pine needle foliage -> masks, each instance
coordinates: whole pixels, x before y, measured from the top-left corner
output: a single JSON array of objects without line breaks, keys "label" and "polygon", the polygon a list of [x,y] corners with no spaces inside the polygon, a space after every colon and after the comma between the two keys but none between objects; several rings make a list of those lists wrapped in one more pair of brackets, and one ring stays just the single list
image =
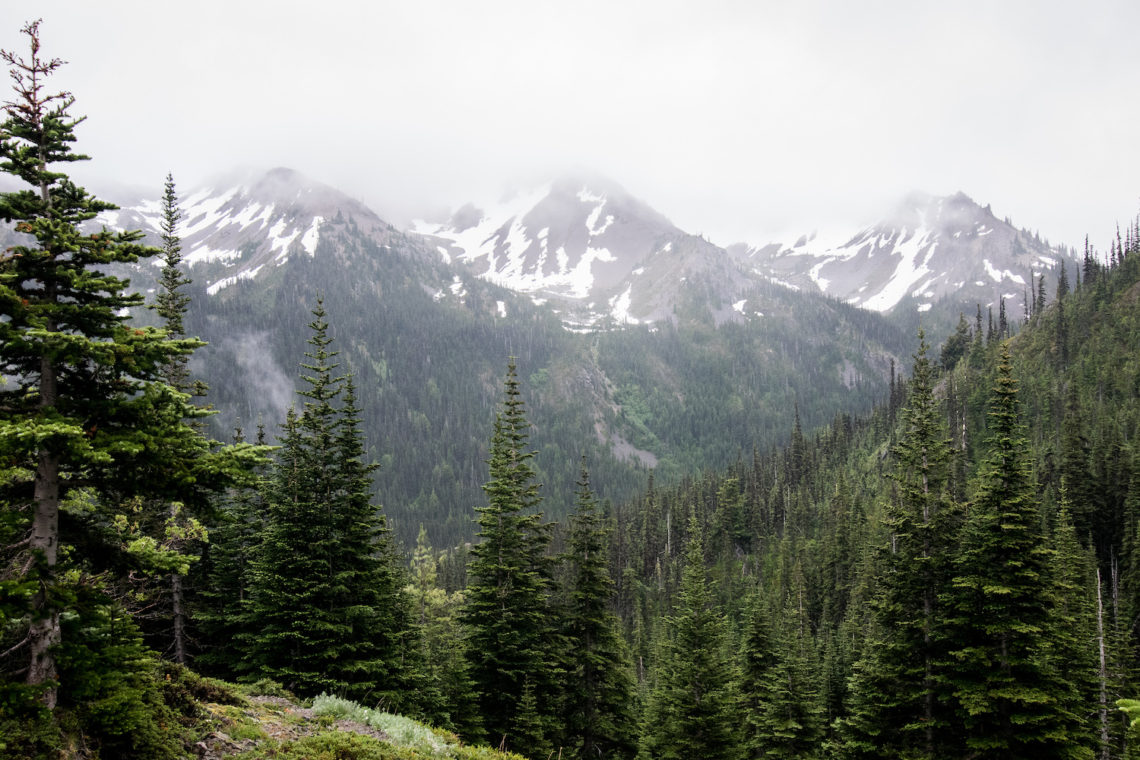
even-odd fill
[{"label": "pine needle foliage", "polygon": [[[67,585],[82,574],[115,566],[120,573],[185,566],[185,559],[161,545],[161,537],[141,534],[128,506],[144,499],[200,505],[210,493],[231,482],[251,459],[248,447],[227,450],[215,446],[188,422],[206,413],[189,404],[187,396],[164,381],[163,368],[202,345],[200,341],[169,336],[165,331],[132,325],[129,313],[144,302],[113,269],[156,254],[136,232],[83,231],[80,226],[115,206],[92,196],[54,167],[88,158],[71,150],[81,119],[69,115],[75,99],[66,92],[50,94],[46,83],[64,62],[42,57],[38,21],[23,27],[32,51],[28,59],[6,51],[1,55],[10,67],[16,97],[3,105],[5,120],[0,126],[0,170],[23,183],[24,189],[0,194],[0,219],[14,224],[19,240],[0,254],[0,377],[0,460],[5,463],[0,489],[6,545],[1,590],[4,631],[22,631],[4,656],[5,684],[20,680],[41,691],[45,706],[55,706],[61,681],[55,660],[62,638],[61,617],[75,603]],[[73,552],[74,546],[87,542],[99,551]],[[108,540],[119,527],[122,540]],[[10,672],[15,657],[24,663]]]},{"label": "pine needle foliage", "polygon": [[710,760],[733,760],[743,757],[740,729],[741,719],[737,690],[737,672],[727,650],[729,630],[727,620],[715,603],[706,575],[702,531],[694,516],[689,522],[689,536],[679,598],[675,612],[666,619],[664,637],[655,671],[656,682],[649,696],[638,757],[666,760],[685,760],[698,757]]},{"label": "pine needle foliage", "polygon": [[947,677],[970,758],[1007,758],[1092,757],[1080,734],[1080,720],[1068,710],[1072,702],[1064,697],[1072,686],[1060,680],[1049,660],[1048,648],[1053,596],[1048,564],[1050,555],[1041,532],[1033,479],[1027,458],[1027,444],[1020,421],[1017,383],[1013,377],[1008,341],[1002,345],[990,402],[988,449],[955,562],[953,584],[947,593],[949,661]]},{"label": "pine needle foliage", "polygon": [[[517,746],[522,733],[535,734],[536,709],[547,717],[553,691],[553,630],[547,613],[551,581],[548,557],[549,531],[541,522],[539,486],[535,481],[534,454],[527,446],[529,431],[514,359],[509,360],[501,407],[496,417],[490,449],[489,480],[484,487],[488,504],[476,508],[479,540],[471,549],[468,571],[469,583],[463,619],[468,629],[468,653],[485,735],[492,745],[529,753],[530,747]],[[531,714],[524,714],[524,697],[529,690],[533,704]],[[540,733],[552,733],[552,727],[544,725]],[[535,700],[543,700],[540,710]]]},{"label": "pine needle foliage", "polygon": [[895,467],[891,475],[892,491],[884,516],[888,542],[880,550],[881,575],[874,609],[876,638],[854,671],[851,714],[841,722],[844,750],[847,757],[954,757],[960,754],[953,722],[946,708],[946,690],[940,669],[945,663],[944,622],[939,595],[950,579],[950,556],[956,540],[960,512],[949,495],[952,454],[940,403],[933,394],[934,369],[927,356],[928,346],[921,330],[906,406],[902,410],[902,433],[894,449]]},{"label": "pine needle foliage", "polygon": [[376,466],[365,462],[352,377],[337,376],[323,303],[317,302],[310,325],[312,331],[302,379],[308,386],[299,392],[305,400],[302,413],[288,412],[275,468],[266,488],[267,525],[254,565],[250,607],[256,627],[250,634],[250,660],[256,673],[279,681],[300,694],[333,693],[401,706],[413,696],[407,692],[410,609],[403,590],[403,576],[390,541],[382,512],[370,502],[369,485]]},{"label": "pine needle foliage", "polygon": [[564,682],[566,697],[562,712],[566,743],[565,756],[582,759],[600,757],[615,758],[632,757],[636,750],[635,697],[631,662],[625,645],[618,632],[619,621],[611,609],[614,585],[609,573],[609,528],[590,486],[589,474],[583,461],[577,489],[576,508],[570,520],[569,550],[563,559],[568,564],[570,576],[567,609],[563,612],[564,643],[567,648]]}]

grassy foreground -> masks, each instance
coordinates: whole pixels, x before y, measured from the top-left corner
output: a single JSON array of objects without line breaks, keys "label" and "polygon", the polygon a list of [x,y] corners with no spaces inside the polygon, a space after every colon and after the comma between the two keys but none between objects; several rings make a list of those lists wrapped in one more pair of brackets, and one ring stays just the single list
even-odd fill
[{"label": "grassy foreground", "polygon": [[[154,727],[162,736],[154,746],[164,746],[163,758],[258,760],[265,757],[280,760],[524,760],[519,755],[463,744],[455,734],[436,729],[408,718],[368,708],[346,699],[323,695],[309,702],[299,700],[271,680],[239,685],[200,676],[187,668],[162,662],[160,680],[161,705]],[[0,734],[0,758],[96,758],[103,760],[122,755],[124,746],[132,746],[128,738],[117,742],[84,729],[80,714],[92,710],[94,705],[61,711],[54,720],[21,726],[6,721]],[[147,756],[135,750],[130,756]]]},{"label": "grassy foreground", "polygon": [[465,745],[452,733],[435,729],[408,718],[365,707],[349,700],[323,695],[308,703],[300,702],[274,684],[262,683],[247,687],[218,683],[234,697],[221,702],[201,702],[205,715],[200,727],[201,739],[194,747],[199,757],[250,760],[265,758],[320,760],[414,760],[441,758],[453,760],[523,760],[519,756],[485,747]]},{"label": "grassy foreground", "polygon": [[435,729],[405,717],[367,708],[348,700],[322,695],[306,705],[285,696],[250,695],[239,705],[206,704],[213,727],[198,747],[205,757],[233,757],[242,760],[265,758],[292,758],[314,760],[415,760],[431,758],[445,758],[457,760],[523,760],[519,756],[483,747],[464,745],[454,734]]}]

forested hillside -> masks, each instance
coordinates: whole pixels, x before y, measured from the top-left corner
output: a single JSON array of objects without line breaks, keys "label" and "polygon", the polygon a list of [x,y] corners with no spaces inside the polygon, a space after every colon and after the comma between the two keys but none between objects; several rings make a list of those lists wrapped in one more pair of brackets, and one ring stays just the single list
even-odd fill
[{"label": "forested hillside", "polygon": [[1140,308],[1140,238],[1134,226],[1104,258],[1090,251],[1071,283],[1065,273],[1016,335],[1009,337],[992,325],[965,325],[943,345],[917,354],[912,374],[870,418],[839,417],[814,435],[794,431],[791,446],[747,456],[727,471],[648,492],[637,502],[616,507],[612,560],[617,602],[651,708],[677,687],[674,639],[683,634],[692,572],[683,547],[700,538],[710,607],[723,617],[743,655],[724,683],[742,700],[724,708],[753,756],[934,757],[1125,757],[1126,723],[1113,704],[1134,692],[1137,509],[1140,505],[1140,461],[1135,444],[1140,415]]},{"label": "forested hillside", "polygon": [[[463,307],[438,312],[410,257],[391,256],[342,230],[370,270],[316,268],[319,256],[279,272],[271,290],[235,283],[218,313],[198,311],[182,265],[175,184],[165,186],[161,248],[143,246],[137,234],[82,230],[107,205],[75,185],[61,168],[76,160],[71,96],[44,88],[61,62],[40,55],[38,22],[30,24],[30,58],[4,53],[17,88],[0,131],[0,166],[24,188],[0,195],[0,214],[22,236],[0,260],[0,758],[176,758],[203,756],[356,758],[499,757],[494,748],[530,758],[1127,758],[1136,748],[1117,700],[1137,694],[1140,494],[1140,221],[1035,295],[1025,321],[974,317],[938,346],[917,335],[917,350],[873,412],[825,412],[852,386],[870,398],[874,386],[830,371],[881,349],[878,318],[825,300],[786,301],[778,319],[716,326],[696,302],[668,327],[570,335],[538,307],[499,327],[499,292],[472,284]],[[225,397],[246,351],[263,350],[259,341],[210,350],[193,336],[195,321],[265,328],[268,349],[294,356],[273,448],[254,421],[226,425],[229,445],[210,437],[206,401]],[[438,520],[406,557],[372,486],[398,474],[432,490],[405,515]],[[160,255],[152,327],[130,317],[144,303],[115,272]],[[280,726],[263,705],[294,706],[292,691],[324,733],[275,738],[249,720]],[[612,454],[661,451],[653,477]],[[350,309],[352,293],[380,289],[372,310]],[[481,464],[451,448],[478,439]],[[219,739],[222,726],[246,734]]]},{"label": "forested hillside", "polygon": [[887,386],[892,360],[905,355],[914,340],[882,317],[818,295],[800,294],[770,283],[756,283],[748,301],[765,315],[717,324],[709,287],[694,278],[686,284],[674,319],[654,324],[578,333],[568,330],[550,309],[442,262],[416,238],[388,229],[382,241],[345,219],[325,222],[314,256],[294,256],[267,275],[238,281],[209,296],[204,281],[188,285],[187,332],[209,343],[194,354],[193,369],[212,389],[206,401],[221,412],[211,423],[214,436],[228,439],[236,422],[251,430],[260,420],[273,441],[292,398],[310,310],[321,297],[340,350],[342,367],[356,374],[368,455],[382,465],[375,492],[401,542],[410,548],[422,523],[439,546],[471,539],[470,509],[479,502],[500,380],[508,357],[516,357],[530,411],[539,479],[544,485],[547,514],[560,519],[570,513],[579,457],[588,456],[603,498],[626,500],[643,488],[650,468],[665,480],[730,463],[739,450],[786,441],[796,403],[806,426],[822,425],[838,410],[868,410]]}]

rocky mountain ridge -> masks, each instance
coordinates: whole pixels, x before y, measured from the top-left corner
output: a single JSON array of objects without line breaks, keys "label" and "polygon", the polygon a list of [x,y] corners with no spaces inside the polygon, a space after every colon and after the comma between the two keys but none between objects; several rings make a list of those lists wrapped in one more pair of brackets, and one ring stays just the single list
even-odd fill
[{"label": "rocky mountain ridge", "polygon": [[[820,293],[880,313],[944,323],[976,305],[995,308],[1003,298],[1011,315],[1020,314],[1035,279],[1066,261],[1076,263],[1075,253],[1015,227],[961,192],[945,198],[913,193],[879,222],[859,230],[825,238],[813,233],[785,243],[736,244],[723,248],[684,230],[612,181],[599,177],[564,177],[483,208],[468,203],[440,222],[417,221],[403,234],[362,203],[288,169],[236,177],[186,194],[182,200],[184,258],[210,297],[241,280],[262,279],[299,257],[315,257],[322,236],[338,256],[333,229],[344,224],[384,248],[432,260],[454,271],[446,281],[422,283],[439,298],[465,297],[464,275],[476,276],[555,311],[568,329],[589,330],[658,323],[695,306],[709,310],[717,324],[763,317],[777,305],[759,294],[762,284]],[[140,199],[99,219],[113,228],[139,228],[157,238],[161,210],[157,199]]]},{"label": "rocky mountain ridge", "polygon": [[[581,328],[649,323],[668,319],[685,289],[699,282],[712,289],[718,300],[735,302],[739,294],[754,284],[746,272],[740,271],[721,249],[702,238],[684,232],[659,213],[605,178],[567,177],[512,197],[484,211],[469,203],[442,223],[416,222],[411,231],[425,237],[445,261],[461,263],[479,276],[526,295],[539,303],[550,303],[570,326]],[[717,315],[720,322],[734,317],[730,311]]]},{"label": "rocky mountain ridge", "polygon": [[983,207],[961,192],[943,198],[914,192],[880,222],[855,232],[826,239],[807,234],[789,244],[772,243],[758,247],[739,245],[729,247],[734,256],[759,273],[795,287],[814,289],[860,307],[886,314],[904,309],[925,313],[947,300],[957,307],[967,304],[996,307],[1003,298],[1013,314],[1020,314],[1027,294],[1035,285],[1029,281],[1057,268],[1062,261],[1076,262],[1074,251],[1045,242],[1039,236],[1014,227],[1008,219],[998,219],[988,205]]}]

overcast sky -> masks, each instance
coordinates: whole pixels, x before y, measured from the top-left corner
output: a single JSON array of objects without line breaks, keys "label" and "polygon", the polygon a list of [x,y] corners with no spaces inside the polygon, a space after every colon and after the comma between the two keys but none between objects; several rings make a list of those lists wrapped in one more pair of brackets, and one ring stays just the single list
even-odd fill
[{"label": "overcast sky", "polygon": [[110,179],[155,188],[171,170],[183,192],[236,167],[288,166],[353,194],[398,224],[421,212],[495,197],[510,185],[538,182],[572,169],[604,173],[687,229],[723,245],[740,240],[759,243],[800,231],[838,228],[884,215],[910,189],[945,195],[959,190],[1055,242],[1078,246],[1086,233],[1103,248],[1116,222],[1130,221],[1140,208],[1140,2],[840,0],[821,2],[526,1],[244,0],[176,2],[109,0],[2,0],[0,48],[26,53],[22,22],[41,17],[44,53],[69,61],[55,82],[77,96],[75,113],[87,115],[77,147],[94,158],[79,175],[94,193]]}]

